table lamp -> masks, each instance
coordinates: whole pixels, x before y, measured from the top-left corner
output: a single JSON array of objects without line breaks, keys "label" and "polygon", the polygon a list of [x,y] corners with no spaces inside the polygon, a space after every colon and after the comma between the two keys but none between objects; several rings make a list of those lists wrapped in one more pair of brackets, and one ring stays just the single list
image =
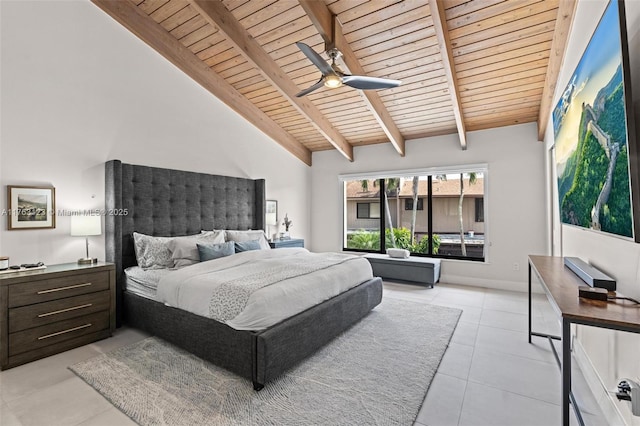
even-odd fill
[{"label": "table lamp", "polygon": [[101,235],[101,219],[99,215],[92,215],[88,216],[71,216],[71,230],[70,234],[73,236],[84,236],[86,241],[86,257],[78,259],[77,264],[90,264],[97,263],[97,258],[93,258],[89,257],[89,247],[88,236]]}]

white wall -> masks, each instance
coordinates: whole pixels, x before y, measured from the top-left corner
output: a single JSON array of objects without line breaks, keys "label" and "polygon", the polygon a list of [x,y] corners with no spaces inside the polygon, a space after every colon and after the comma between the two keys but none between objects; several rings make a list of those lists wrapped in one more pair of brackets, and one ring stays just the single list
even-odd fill
[{"label": "white wall", "polygon": [[[614,390],[620,378],[640,379],[640,336],[632,334],[588,327],[577,327],[577,354],[583,351],[584,358],[579,358],[582,366],[592,378],[590,385],[611,421],[622,420],[628,424],[640,425],[640,418],[631,416],[629,402],[618,402],[605,392],[608,388]],[[554,228],[554,254],[579,257],[590,262],[617,280],[617,291],[631,297],[640,298],[640,244],[605,234],[559,224],[558,214],[556,209],[553,214]],[[562,68],[556,88],[556,101],[568,82],[609,0],[593,0],[586,2],[578,2],[577,8]],[[636,104],[640,99],[640,2],[627,0],[625,4],[626,10],[632,84],[632,95]],[[552,124],[549,120],[545,142],[548,147],[553,145]],[[554,167],[549,167],[553,184],[556,178]],[[555,202],[556,193],[550,198]]]},{"label": "white wall", "polygon": [[[406,142],[406,157],[400,157],[390,144],[359,147],[355,148],[355,161],[351,163],[342,160],[340,155],[334,151],[314,152],[311,182],[312,203],[311,216],[312,250],[317,251],[338,251],[342,249],[343,233],[342,187],[338,179],[338,174],[372,172],[484,163],[488,164],[488,191],[485,195],[487,213],[485,221],[489,254],[486,263],[452,260],[442,261],[442,282],[485,286],[525,291],[527,255],[546,253],[545,214],[544,164],[544,144],[537,141],[537,127],[535,123],[468,133],[468,149],[462,152],[457,136],[453,135],[415,140]],[[516,262],[520,270],[513,270]]]},{"label": "white wall", "polygon": [[[292,235],[298,237],[309,237],[309,202],[310,169],[198,85],[90,2],[32,1],[0,1],[1,75],[0,184],[4,192],[6,185],[53,185],[56,189],[56,202],[59,209],[104,208],[104,161],[118,159],[130,163],[267,180],[267,198],[279,200],[280,220],[286,211],[293,222]],[[5,217],[1,217],[0,236],[2,255],[10,257],[11,263],[42,261],[48,263],[73,262],[84,254],[84,239],[69,236],[69,217],[58,217],[56,229],[8,231]],[[91,253],[104,260],[104,237],[91,237]],[[0,209],[6,208],[6,195],[0,195]]]}]

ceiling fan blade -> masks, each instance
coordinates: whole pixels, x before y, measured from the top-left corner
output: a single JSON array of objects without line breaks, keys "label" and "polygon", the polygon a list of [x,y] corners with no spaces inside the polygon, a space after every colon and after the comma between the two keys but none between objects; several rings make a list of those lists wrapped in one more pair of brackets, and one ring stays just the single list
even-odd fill
[{"label": "ceiling fan blade", "polygon": [[330,65],[316,52],[309,46],[301,42],[297,42],[296,44],[298,47],[317,68],[321,71],[323,75],[334,74],[334,72]]},{"label": "ceiling fan blade", "polygon": [[343,85],[344,84],[354,88],[363,90],[376,89],[382,89],[398,87],[401,83],[401,81],[397,80],[373,77],[352,75],[344,75],[342,78]]},{"label": "ceiling fan blade", "polygon": [[318,82],[308,88],[303,90],[296,94],[296,97],[301,97],[306,95],[320,88],[324,85],[324,77],[322,77]]}]

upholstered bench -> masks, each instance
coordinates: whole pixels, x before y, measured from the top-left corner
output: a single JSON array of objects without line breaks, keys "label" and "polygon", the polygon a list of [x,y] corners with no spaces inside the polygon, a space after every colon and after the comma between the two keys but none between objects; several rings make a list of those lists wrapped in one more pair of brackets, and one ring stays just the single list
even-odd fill
[{"label": "upholstered bench", "polygon": [[370,262],[372,267],[374,276],[379,276],[383,278],[400,280],[420,283],[430,285],[432,289],[434,285],[439,281],[441,260],[432,258],[412,256],[408,258],[392,258],[385,254],[379,254],[371,253],[363,256]]}]

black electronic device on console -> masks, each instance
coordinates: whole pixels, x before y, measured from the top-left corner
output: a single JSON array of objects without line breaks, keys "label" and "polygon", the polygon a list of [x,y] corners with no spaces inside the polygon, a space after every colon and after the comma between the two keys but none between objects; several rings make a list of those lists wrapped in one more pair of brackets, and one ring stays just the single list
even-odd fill
[{"label": "black electronic device on console", "polygon": [[616,281],[591,265],[576,257],[564,257],[564,264],[570,269],[588,285],[592,287],[596,287],[603,288],[609,291],[616,291]]},{"label": "black electronic device on console", "polygon": [[44,263],[42,262],[36,262],[38,263],[25,264],[21,264],[20,267],[22,268],[29,269],[39,267],[44,265]]},{"label": "black electronic device on console", "polygon": [[604,301],[608,301],[608,291],[604,288],[584,286],[578,286],[579,293],[579,297],[584,298]]}]

